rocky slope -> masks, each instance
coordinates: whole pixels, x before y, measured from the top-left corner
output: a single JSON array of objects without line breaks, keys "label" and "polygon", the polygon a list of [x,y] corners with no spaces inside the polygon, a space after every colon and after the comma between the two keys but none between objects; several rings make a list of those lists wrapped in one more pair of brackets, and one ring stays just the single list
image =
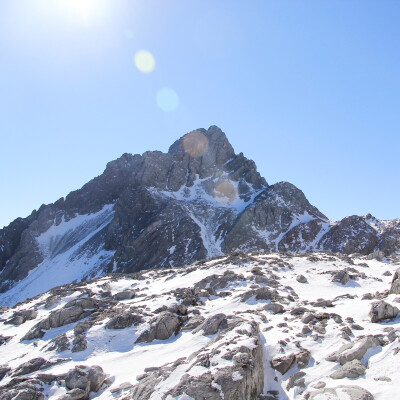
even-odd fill
[{"label": "rocky slope", "polygon": [[329,253],[311,253],[300,255],[236,253],[229,256],[222,256],[181,268],[156,269],[130,274],[115,274],[89,281],[64,285],[10,308],[2,307],[0,317],[0,399],[73,399],[198,400],[315,399],[387,400],[398,398],[400,343],[400,320],[398,307],[400,300],[400,263],[370,259],[365,256],[346,256]]},{"label": "rocky slope", "polygon": [[236,154],[224,134],[218,127],[212,126],[208,130],[200,129],[187,134],[175,142],[166,154],[157,151],[136,155],[126,154],[108,164],[103,174],[53,204],[43,206],[26,218],[19,218],[0,231],[0,294],[0,304],[10,305],[48,290],[53,286],[105,275],[111,272],[127,273],[155,267],[180,266],[204,259],[237,251],[289,252],[293,253],[326,250],[347,254],[358,253],[381,257],[391,255],[400,249],[400,221],[378,221],[369,215],[364,217],[352,216],[334,224],[316,208],[310,204],[300,190],[285,181],[270,186],[259,174],[253,161],[246,159],[242,153]]}]

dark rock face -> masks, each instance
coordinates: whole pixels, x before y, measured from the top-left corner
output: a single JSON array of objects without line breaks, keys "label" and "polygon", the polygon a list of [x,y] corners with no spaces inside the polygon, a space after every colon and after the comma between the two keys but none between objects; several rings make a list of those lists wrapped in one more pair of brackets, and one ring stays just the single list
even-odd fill
[{"label": "dark rock face", "polygon": [[355,216],[351,216],[343,219],[329,231],[321,241],[324,249],[334,252],[339,252],[347,254],[355,253],[368,254],[374,250],[378,243],[379,239],[378,232],[367,223],[363,217]]},{"label": "dark rock face", "polygon": [[[302,192],[290,183],[282,182],[270,186],[258,173],[254,162],[245,158],[242,153],[236,154],[223,132],[214,125],[208,129],[199,129],[183,136],[172,145],[167,153],[155,151],[137,155],[125,154],[108,164],[104,172],[79,189],[49,205],[44,205],[25,219],[19,218],[0,231],[0,294],[14,287],[15,293],[0,295],[0,303],[12,305],[29,297],[39,294],[34,284],[26,286],[23,281],[32,269],[47,270],[64,265],[73,265],[81,272],[79,276],[61,278],[57,283],[49,283],[49,287],[68,283],[74,279],[83,280],[113,272],[129,273],[149,268],[187,265],[199,260],[237,251],[265,251],[300,252],[326,249],[334,252],[370,254],[377,251],[386,256],[400,249],[400,219],[384,224],[370,216],[346,218],[334,225],[316,208],[310,204]],[[24,297],[18,287],[19,280],[24,288]],[[16,318],[14,322],[19,323],[22,318]]]}]

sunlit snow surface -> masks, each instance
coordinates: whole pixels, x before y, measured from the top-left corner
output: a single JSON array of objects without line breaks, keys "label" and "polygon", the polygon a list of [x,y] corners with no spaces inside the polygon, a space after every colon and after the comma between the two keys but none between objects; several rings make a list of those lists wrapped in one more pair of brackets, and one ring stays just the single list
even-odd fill
[{"label": "sunlit snow surface", "polygon": [[[301,346],[311,351],[312,357],[308,367],[304,369],[306,386],[310,391],[316,382],[323,381],[330,387],[345,385],[359,385],[372,393],[376,400],[397,399],[400,386],[399,354],[395,354],[395,350],[400,348],[399,337],[391,343],[367,353],[363,360],[368,367],[365,375],[357,379],[347,379],[333,380],[328,376],[338,368],[338,363],[325,361],[325,357],[347,342],[341,335],[341,329],[347,325],[345,318],[350,317],[365,330],[353,330],[352,342],[361,336],[371,334],[387,335],[387,327],[400,328],[400,318],[379,324],[371,323],[368,314],[373,300],[362,300],[362,294],[380,292],[389,289],[392,277],[382,274],[387,271],[394,272],[400,265],[361,258],[353,259],[353,266],[344,259],[324,254],[317,254],[293,257],[275,254],[254,255],[236,264],[232,264],[224,257],[207,261],[192,268],[170,269],[162,274],[155,270],[142,273],[144,279],[138,280],[131,277],[100,278],[62,299],[50,310],[45,309],[42,303],[38,308],[39,314],[36,320],[28,321],[17,327],[0,322],[1,335],[13,336],[9,343],[0,347],[0,362],[15,368],[22,363],[39,356],[49,359],[70,358],[67,362],[44,371],[48,373],[64,373],[76,365],[100,365],[111,377],[111,384],[92,397],[98,399],[112,399],[116,397],[109,391],[124,382],[137,383],[136,376],[142,374],[147,367],[161,366],[182,357],[186,357],[208,345],[214,337],[185,331],[167,340],[141,344],[134,343],[140,332],[146,329],[149,318],[141,325],[120,330],[105,329],[108,318],[93,326],[87,333],[88,347],[84,352],[73,353],[69,350],[59,353],[42,350],[48,341],[65,331],[68,337],[73,338],[73,324],[49,330],[42,339],[20,343],[21,337],[41,319],[70,300],[79,296],[82,290],[89,289],[96,295],[105,283],[109,283],[112,294],[128,289],[134,288],[139,294],[135,299],[122,301],[126,305],[142,308],[146,314],[151,316],[158,307],[172,305],[176,300],[170,291],[179,288],[193,287],[195,283],[212,274],[222,275],[227,270],[243,275],[242,279],[235,280],[222,290],[229,291],[231,295],[202,298],[203,305],[189,307],[189,316],[195,307],[205,318],[217,313],[240,316],[258,322],[264,349],[265,392],[276,389],[280,394],[279,400],[292,399],[299,400],[304,398],[298,387],[290,390],[286,389],[289,377],[298,370],[296,366],[283,376],[270,367],[270,361],[275,356],[298,351],[296,341],[300,342]],[[240,301],[239,295],[249,290],[254,281],[253,267],[259,267],[266,276],[275,275],[279,284],[278,293],[285,298],[294,291],[299,297],[286,304],[284,313],[274,315],[262,308],[268,301],[257,301],[254,297],[244,302]],[[304,306],[319,312],[335,313],[341,315],[344,322],[340,325],[329,319],[324,336],[315,341],[311,335],[299,336],[303,326],[300,318],[291,316],[290,311],[296,306]],[[358,278],[345,285],[332,282],[332,275],[326,272],[340,270],[349,266],[366,275],[365,279]],[[184,363],[168,379],[159,385],[154,398],[159,398],[186,373]],[[334,301],[334,307],[324,308],[313,307],[309,303],[320,298],[332,300],[341,295],[351,295],[355,298],[340,298]],[[65,393],[65,389],[55,383],[47,388],[45,394],[51,398]],[[45,294],[16,309],[26,309],[42,302],[49,295]],[[189,371],[194,375],[203,373],[207,368],[199,367]],[[299,283],[295,277],[300,274],[304,275],[309,283]],[[2,319],[7,320],[15,309],[2,313]],[[384,300],[394,305],[395,295],[390,295]],[[222,360],[211,368],[221,368],[226,361]],[[391,382],[375,379],[384,376],[391,377]],[[284,339],[287,344],[284,348],[278,343]],[[1,383],[6,384],[11,378],[6,376]],[[235,375],[234,380],[240,381],[240,376]]]},{"label": "sunlit snow surface", "polygon": [[102,268],[113,256],[114,252],[104,250],[101,243],[96,242],[92,243],[91,239],[110,223],[114,214],[113,205],[107,205],[97,213],[86,215],[79,215],[67,221],[63,219],[58,225],[54,224],[36,239],[41,253],[44,259],[42,263],[29,272],[28,276],[20,281],[6,293],[0,295],[0,305],[13,305],[26,299],[47,291],[56,286],[81,280],[89,274],[93,277],[105,274]]}]

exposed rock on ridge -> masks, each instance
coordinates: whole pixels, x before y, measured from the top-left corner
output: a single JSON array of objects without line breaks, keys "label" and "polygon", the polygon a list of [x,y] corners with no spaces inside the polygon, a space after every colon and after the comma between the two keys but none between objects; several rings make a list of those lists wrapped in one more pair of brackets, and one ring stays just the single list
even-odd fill
[{"label": "exposed rock on ridge", "polygon": [[282,182],[270,186],[258,173],[254,162],[245,158],[242,153],[236,154],[223,131],[212,125],[208,130],[198,129],[177,140],[166,153],[154,151],[138,155],[125,154],[108,164],[103,174],[95,178],[78,190],[50,205],[44,205],[25,219],[20,218],[0,231],[0,293],[10,291],[0,297],[0,303],[11,304],[45,291],[56,285],[103,275],[112,272],[133,272],[154,267],[181,266],[195,261],[236,251],[264,251],[297,252],[327,250],[348,254],[352,253],[389,255],[400,249],[400,220],[384,223],[369,215],[365,217],[351,216],[334,225],[316,208],[309,203],[303,193],[290,183]]}]

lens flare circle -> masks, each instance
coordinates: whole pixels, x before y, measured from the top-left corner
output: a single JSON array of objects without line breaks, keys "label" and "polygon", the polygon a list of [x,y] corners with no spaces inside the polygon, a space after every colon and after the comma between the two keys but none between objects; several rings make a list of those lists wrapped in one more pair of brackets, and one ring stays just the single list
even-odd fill
[{"label": "lens flare circle", "polygon": [[145,50],[140,50],[135,54],[134,61],[136,66],[140,72],[145,73],[151,73],[155,68],[155,60],[153,56],[149,51]]},{"label": "lens flare circle", "polygon": [[178,108],[179,104],[179,99],[177,94],[173,89],[164,87],[159,90],[156,95],[156,102],[160,109],[166,112],[170,112],[175,110]]},{"label": "lens flare circle", "polygon": [[214,194],[215,199],[221,204],[224,205],[228,205],[233,203],[238,197],[238,191],[235,185],[228,181],[224,181],[220,183],[219,183],[215,189]]},{"label": "lens flare circle", "polygon": [[183,141],[183,146],[186,152],[193,157],[199,157],[203,155],[208,149],[208,140],[206,136],[201,132],[196,130],[191,132],[190,132],[184,136]]}]

